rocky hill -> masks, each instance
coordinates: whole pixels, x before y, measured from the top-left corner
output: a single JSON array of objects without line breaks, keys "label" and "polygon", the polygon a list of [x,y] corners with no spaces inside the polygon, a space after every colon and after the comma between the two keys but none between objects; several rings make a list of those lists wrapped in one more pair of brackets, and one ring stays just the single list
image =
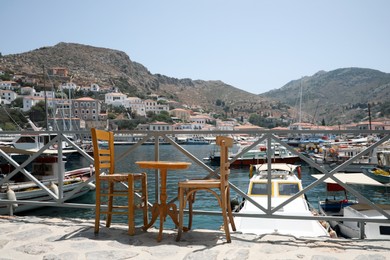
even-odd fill
[{"label": "rocky hill", "polygon": [[373,118],[382,105],[390,100],[390,74],[381,72],[376,70],[359,68],[343,68],[327,72],[321,71],[309,77],[305,77],[290,82],[281,88],[262,94],[265,97],[280,101],[298,109],[301,100],[301,105],[303,113],[303,119],[308,122],[318,122],[324,119],[328,124],[343,124],[367,119],[368,115],[368,103],[370,105]]},{"label": "rocky hill", "polygon": [[[390,96],[390,74],[370,69],[354,68],[345,68],[327,72],[321,71],[313,75],[294,80],[279,89],[258,95],[247,92],[226,84],[221,81],[209,81],[173,78],[165,75],[152,74],[143,65],[131,60],[127,54],[121,51],[71,43],[60,43],[54,46],[41,48],[28,52],[0,57],[0,69],[16,73],[26,73],[42,75],[43,68],[65,67],[70,71],[67,79],[51,77],[50,81],[55,87],[62,81],[71,80],[79,85],[88,85],[92,83],[97,83],[102,86],[116,86],[124,93],[130,96],[138,96],[144,98],[150,94],[157,94],[182,103],[191,107],[200,107],[205,111],[212,111],[225,114],[230,117],[246,117],[252,113],[278,118],[299,119],[297,114],[301,107],[303,121],[319,123],[324,120],[328,124],[345,123],[362,120],[367,116],[367,103],[373,105],[373,111],[378,112],[378,105],[388,101]],[[302,96],[301,106],[297,105]]]},{"label": "rocky hill", "polygon": [[7,69],[17,73],[22,72],[36,74],[42,74],[42,67],[64,67],[68,68],[71,80],[80,85],[88,85],[93,82],[103,85],[117,85],[123,93],[134,96],[144,97],[148,94],[158,94],[183,103],[189,106],[199,106],[208,111],[215,111],[219,113],[226,113],[230,116],[239,116],[243,113],[255,113],[259,111],[266,113],[273,113],[277,116],[283,113],[288,113],[286,109],[279,110],[272,112],[272,108],[276,102],[269,101],[265,98],[239,89],[219,81],[208,81],[185,79],[180,79],[158,74],[152,74],[142,65],[131,60],[125,52],[115,50],[71,43],[60,43],[51,47],[43,47],[29,52],[3,56],[0,60],[0,69]]}]

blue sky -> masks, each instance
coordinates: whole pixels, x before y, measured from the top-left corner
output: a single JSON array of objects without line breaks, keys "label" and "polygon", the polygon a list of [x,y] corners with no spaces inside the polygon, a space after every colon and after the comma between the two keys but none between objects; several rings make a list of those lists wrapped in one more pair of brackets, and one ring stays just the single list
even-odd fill
[{"label": "blue sky", "polygon": [[220,80],[235,87],[257,94],[281,87],[290,81],[306,76],[310,76],[321,70],[329,71],[346,67],[358,67],[376,69],[390,74],[390,0],[328,0],[324,1],[304,0],[235,0],[153,0],[106,0],[69,0],[63,1],[41,0],[0,0],[1,32],[0,51],[3,55],[20,53],[46,46],[52,46],[60,42],[71,42],[125,51],[132,61],[142,63],[152,74],[157,73],[177,78],[186,78],[208,80]]}]

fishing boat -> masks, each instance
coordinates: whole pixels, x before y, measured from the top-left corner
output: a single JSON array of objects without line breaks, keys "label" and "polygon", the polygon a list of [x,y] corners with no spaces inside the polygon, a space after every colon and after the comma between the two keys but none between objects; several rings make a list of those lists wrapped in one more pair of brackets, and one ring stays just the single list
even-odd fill
[{"label": "fishing boat", "polygon": [[362,167],[363,173],[370,177],[371,178],[378,181],[379,182],[385,184],[390,185],[390,167],[382,168],[376,167],[370,168],[366,167]]},{"label": "fishing boat", "polygon": [[[83,195],[96,188],[92,182],[86,182],[93,174],[93,167],[86,167],[75,169],[76,170],[65,171],[65,157],[63,160],[59,160],[58,156],[48,155],[43,155],[36,158],[31,164],[31,175],[49,190],[57,196],[59,195],[58,180],[59,182],[60,169],[64,172],[63,185],[63,193],[65,200],[73,199]],[[49,201],[53,199],[45,189],[37,185],[37,183],[28,179],[25,175],[19,172],[10,178],[7,178],[7,174],[13,171],[13,168],[8,163],[7,168],[8,172],[2,171],[2,174],[0,174],[0,215],[17,213],[38,208],[38,205],[28,204],[24,204],[20,201],[26,200],[33,201]],[[1,200],[15,200],[16,202],[10,206],[10,204],[2,204]],[[75,192],[71,192],[84,182],[87,183]]]},{"label": "fishing boat", "polygon": [[[244,200],[237,208],[238,213],[235,214],[235,222],[237,230],[246,233],[251,233],[259,235],[275,233],[275,234],[288,235],[299,237],[329,237],[329,231],[324,227],[327,222],[321,223],[316,220],[304,220],[268,218],[264,217],[255,217],[241,216],[244,214],[266,215],[265,211],[270,210],[278,206],[302,190],[302,183],[299,177],[300,173],[300,166],[283,163],[271,163],[270,176],[268,170],[268,164],[259,164],[251,166],[252,177],[250,179],[247,194],[249,198],[259,205],[264,208],[265,212],[248,200]],[[310,207],[308,202],[303,194],[276,211],[273,215],[288,216],[313,216],[314,214]],[[271,179],[269,183],[268,179],[269,175]],[[271,204],[268,205],[269,198]],[[271,198],[267,195],[270,194]]]},{"label": "fishing boat", "polygon": [[[381,214],[367,204],[359,202],[358,200],[348,198],[346,190],[334,180],[329,178],[325,180],[327,191],[327,195],[333,196],[333,198],[328,197],[324,200],[318,202],[320,215],[349,218],[385,219],[385,216]],[[343,221],[331,220],[329,223],[332,229],[336,231],[338,235],[349,238],[385,239],[390,239],[390,224],[367,222],[364,225],[364,237],[361,237],[361,230],[360,223],[355,221]],[[378,186],[382,186],[382,184],[362,173],[337,173],[332,175],[343,183],[350,184],[365,185]],[[375,204],[378,206],[390,214],[390,205],[386,204]],[[318,179],[324,176],[321,174],[314,174],[313,177]]]},{"label": "fishing boat", "polygon": [[382,150],[377,152],[377,160],[378,164],[373,167],[362,167],[363,173],[377,181],[387,185],[390,185],[390,150]]}]

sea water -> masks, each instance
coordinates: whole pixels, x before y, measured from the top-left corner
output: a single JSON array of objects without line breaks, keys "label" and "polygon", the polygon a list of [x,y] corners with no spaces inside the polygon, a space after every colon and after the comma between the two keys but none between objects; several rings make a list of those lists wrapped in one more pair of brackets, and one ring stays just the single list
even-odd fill
[{"label": "sea water", "polygon": [[[177,183],[182,180],[198,178],[202,178],[209,174],[206,169],[199,165],[173,146],[169,145],[159,145],[159,156],[160,160],[178,161],[185,161],[193,163],[188,169],[182,170],[168,171],[167,184],[168,202],[172,200],[177,204]],[[155,187],[156,183],[156,175],[154,170],[150,170],[140,169],[134,162],[139,161],[154,160],[155,156],[154,145],[143,145],[138,147],[132,152],[126,155],[126,151],[132,146],[122,146],[116,146],[116,170],[119,172],[138,172],[145,171],[148,176],[148,184],[149,200],[152,204],[156,199]],[[55,207],[46,207],[31,211],[19,213],[19,215],[28,215],[77,218],[89,219],[94,220],[94,209],[88,209],[67,208]],[[371,200],[380,203],[389,203],[390,187],[371,187],[355,185],[353,188]],[[216,230],[221,228],[222,222],[222,215],[195,215],[193,221],[193,229],[200,228]],[[229,180],[235,187],[239,188],[242,192],[246,193],[249,182],[249,168],[232,168]],[[196,201],[194,205],[194,209],[203,211],[207,210],[216,211],[220,210],[218,203],[211,193],[203,192],[198,192],[196,196]],[[305,193],[309,202],[314,209],[317,209],[319,200],[325,199],[327,195],[325,186],[322,182]],[[204,158],[208,158],[212,149],[212,145],[182,145],[183,148],[202,162]],[[83,156],[70,156],[66,164],[66,169],[72,169],[91,165]],[[317,180],[311,176],[312,170],[308,166],[302,165],[302,179],[303,187],[306,187]],[[92,191],[87,194],[70,202],[91,204],[95,204],[95,192]],[[128,217],[120,215],[115,215],[112,222],[126,223]],[[167,228],[174,228],[174,224],[168,216],[164,226]],[[136,221],[138,226],[142,224],[142,217],[141,212],[137,212]],[[231,198],[241,199],[233,189],[231,189]],[[156,221],[155,226],[159,227],[159,221]]]}]

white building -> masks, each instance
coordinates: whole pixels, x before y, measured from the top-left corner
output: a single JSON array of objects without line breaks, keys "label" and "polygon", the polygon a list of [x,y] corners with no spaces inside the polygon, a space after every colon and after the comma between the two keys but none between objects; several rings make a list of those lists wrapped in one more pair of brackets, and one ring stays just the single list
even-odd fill
[{"label": "white building", "polygon": [[1,102],[1,104],[9,104],[13,101],[18,97],[17,93],[11,90],[0,90]]},{"label": "white building", "polygon": [[152,131],[172,131],[173,127],[172,125],[165,122],[154,122],[149,124],[149,130]]},{"label": "white building", "polygon": [[0,89],[11,90],[19,89],[20,87],[18,83],[14,81],[0,81]]},{"label": "white building", "polygon": [[128,97],[124,94],[120,93],[106,93],[105,96],[105,103],[109,105],[118,106],[125,106],[125,101],[127,98]]},{"label": "white building", "polygon": [[146,111],[145,104],[142,99],[141,99],[137,97],[128,97],[125,101],[124,107],[126,108],[130,108],[132,112],[136,112],[136,114],[140,116],[144,116],[146,115]]},{"label": "white building", "polygon": [[169,112],[169,107],[168,105],[158,104],[158,102],[154,100],[149,99],[144,101],[145,105],[145,111],[146,113],[149,112],[149,111],[155,113],[153,114],[158,114],[162,112],[163,111]]},{"label": "white building", "polygon": [[59,85],[59,87],[60,90],[77,90],[78,87],[77,84],[76,84],[72,82],[65,82]]},{"label": "white building", "polygon": [[28,95],[33,96],[36,92],[36,90],[32,87],[28,87],[28,86],[26,87],[21,87],[21,95]]},{"label": "white building", "polygon": [[[46,91],[46,97],[49,99],[54,99],[55,97],[55,92],[53,91]],[[42,91],[38,92],[34,92],[32,96],[36,97],[40,97],[44,98],[45,96],[45,91]]]},{"label": "white building", "polygon": [[[25,96],[23,99],[23,109],[21,109],[25,112],[28,111],[34,106],[41,101],[45,101],[44,97],[29,96]],[[51,98],[47,98],[47,107],[50,108],[54,108],[54,107],[56,100]]]}]

